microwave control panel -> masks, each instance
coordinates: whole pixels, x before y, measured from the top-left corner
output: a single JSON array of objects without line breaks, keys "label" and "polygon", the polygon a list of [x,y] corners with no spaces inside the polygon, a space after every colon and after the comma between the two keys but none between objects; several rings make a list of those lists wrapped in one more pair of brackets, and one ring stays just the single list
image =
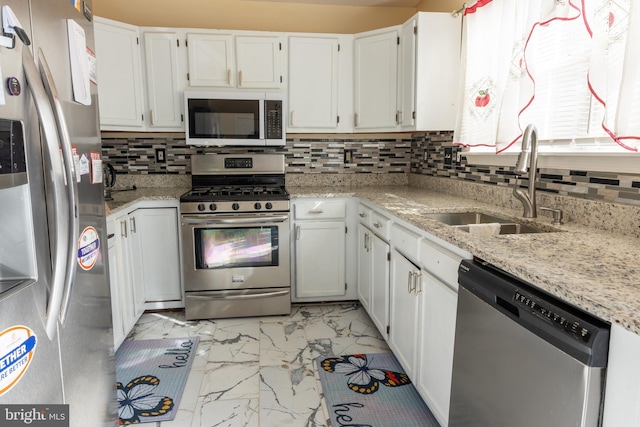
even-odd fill
[{"label": "microwave control panel", "polygon": [[282,100],[265,100],[265,139],[281,139],[283,136],[283,121]]}]

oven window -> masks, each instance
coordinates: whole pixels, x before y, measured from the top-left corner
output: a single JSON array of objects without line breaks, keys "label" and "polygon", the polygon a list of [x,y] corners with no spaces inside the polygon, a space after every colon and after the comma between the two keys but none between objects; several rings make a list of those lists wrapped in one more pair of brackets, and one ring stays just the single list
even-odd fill
[{"label": "oven window", "polygon": [[261,226],[259,227],[207,228],[195,229],[196,269],[213,269],[222,268],[278,266],[278,226]]},{"label": "oven window", "polygon": [[259,139],[259,101],[255,100],[198,99],[188,99],[189,133],[191,137],[204,138],[229,139]]}]

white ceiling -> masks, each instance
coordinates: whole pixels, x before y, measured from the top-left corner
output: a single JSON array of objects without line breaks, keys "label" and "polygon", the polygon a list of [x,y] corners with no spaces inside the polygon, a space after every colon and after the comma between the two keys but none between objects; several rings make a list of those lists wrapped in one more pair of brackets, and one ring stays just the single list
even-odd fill
[{"label": "white ceiling", "polygon": [[253,0],[256,1],[275,1],[293,3],[300,3],[326,5],[329,4],[335,5],[354,6],[373,6],[396,7],[414,7],[422,0]]}]

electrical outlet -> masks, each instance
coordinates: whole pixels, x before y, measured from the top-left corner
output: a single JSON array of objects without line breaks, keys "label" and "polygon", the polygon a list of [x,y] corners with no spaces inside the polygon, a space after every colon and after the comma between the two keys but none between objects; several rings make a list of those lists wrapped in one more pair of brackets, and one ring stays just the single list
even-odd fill
[{"label": "electrical outlet", "polygon": [[166,163],[166,150],[163,148],[157,148],[155,151],[155,155],[156,163]]},{"label": "electrical outlet", "polygon": [[350,149],[345,149],[344,152],[344,164],[349,164],[353,163],[353,160],[354,150]]},{"label": "electrical outlet", "polygon": [[452,147],[445,147],[444,150],[445,155],[444,160],[444,164],[447,165],[451,165],[452,163],[452,154],[453,152]]}]

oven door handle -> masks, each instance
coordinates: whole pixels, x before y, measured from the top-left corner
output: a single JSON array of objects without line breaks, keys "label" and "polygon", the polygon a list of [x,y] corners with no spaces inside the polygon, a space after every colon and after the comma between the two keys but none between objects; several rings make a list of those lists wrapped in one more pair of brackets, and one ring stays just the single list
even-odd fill
[{"label": "oven door handle", "polygon": [[185,224],[241,224],[269,223],[284,222],[288,220],[290,216],[286,215],[263,217],[237,218],[229,217],[222,218],[211,215],[207,216],[186,216],[182,215],[182,222]]},{"label": "oven door handle", "polygon": [[186,298],[194,300],[232,300],[253,299],[266,298],[278,296],[283,296],[288,294],[291,292],[288,290],[279,291],[260,293],[250,294],[230,295],[226,296],[212,295],[209,293],[203,293],[191,292],[187,293]]}]

